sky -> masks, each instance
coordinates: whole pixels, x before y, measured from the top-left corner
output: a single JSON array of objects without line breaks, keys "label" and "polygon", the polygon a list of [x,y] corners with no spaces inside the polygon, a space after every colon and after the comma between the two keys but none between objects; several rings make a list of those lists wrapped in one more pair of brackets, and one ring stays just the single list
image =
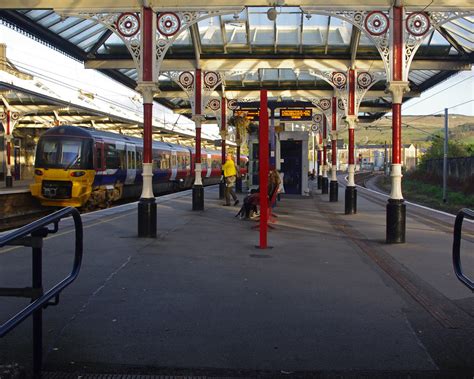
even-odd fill
[{"label": "sky", "polygon": [[[76,86],[88,92],[98,93],[116,103],[130,104],[130,99],[139,97],[138,93],[109,78],[98,71],[84,69],[82,64],[64,55],[5,26],[0,25],[0,42],[7,43],[7,57],[19,68],[31,72],[36,76],[40,76],[46,80],[53,80],[66,83],[71,86]],[[444,112],[444,108],[450,108],[449,112],[474,116],[474,70],[459,73],[422,94],[420,97],[411,99],[402,106],[402,113],[406,115],[426,115]],[[159,114],[159,118],[171,123],[175,122],[178,116],[161,106],[156,105],[155,108]]]}]

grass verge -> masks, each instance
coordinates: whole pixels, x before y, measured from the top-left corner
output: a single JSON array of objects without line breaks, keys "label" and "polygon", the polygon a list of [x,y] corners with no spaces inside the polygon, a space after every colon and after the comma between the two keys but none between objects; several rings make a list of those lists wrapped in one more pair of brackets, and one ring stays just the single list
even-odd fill
[{"label": "grass verge", "polygon": [[[427,183],[422,181],[410,178],[404,177],[402,181],[402,192],[405,199],[409,201],[453,214],[456,214],[462,208],[467,208],[474,209],[474,195],[461,193],[463,192],[450,191],[448,186],[447,193],[447,203],[443,203],[443,192],[441,186]],[[390,192],[390,177],[383,176],[378,180],[377,185],[387,192]]]}]

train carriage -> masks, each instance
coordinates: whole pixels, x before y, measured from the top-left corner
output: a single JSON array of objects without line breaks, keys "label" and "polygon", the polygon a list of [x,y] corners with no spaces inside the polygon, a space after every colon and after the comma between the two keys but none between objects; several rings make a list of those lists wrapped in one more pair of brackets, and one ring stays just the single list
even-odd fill
[{"label": "train carriage", "polygon": [[[137,198],[141,195],[142,183],[143,139],[106,132],[65,125],[61,125],[48,130],[40,138],[36,152],[35,171],[35,182],[30,186],[32,195],[38,198],[44,206],[67,206],[82,207],[90,209],[107,206],[111,203],[126,198]],[[195,150],[191,148],[153,140],[152,147],[153,169],[153,192],[159,194],[190,188],[194,181]],[[202,149],[201,154],[203,185],[217,184],[221,176],[221,152]],[[246,157],[241,157],[244,167],[240,169],[242,174],[246,173]]]}]

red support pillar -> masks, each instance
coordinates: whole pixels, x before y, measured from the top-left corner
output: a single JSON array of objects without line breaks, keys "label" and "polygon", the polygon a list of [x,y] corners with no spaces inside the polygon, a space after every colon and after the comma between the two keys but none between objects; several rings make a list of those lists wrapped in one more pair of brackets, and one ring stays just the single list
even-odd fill
[{"label": "red support pillar", "polygon": [[401,185],[402,171],[401,148],[401,106],[403,99],[403,94],[408,88],[408,82],[404,81],[404,68],[405,64],[404,59],[404,23],[403,25],[404,12],[403,7],[394,6],[392,9],[391,52],[392,56],[391,81],[388,85],[388,89],[392,92],[392,153],[391,176],[391,191],[387,206],[386,231],[386,243],[404,243],[406,230],[406,206],[403,199]]},{"label": "red support pillar", "polygon": [[[226,158],[226,147],[227,125],[227,117],[226,119],[227,102],[225,97],[221,97],[221,127],[220,131],[221,137],[221,168],[225,164]],[[219,199],[223,199],[225,190],[225,183],[221,180],[219,187]]]},{"label": "red support pillar", "polygon": [[143,108],[144,116],[143,125],[144,129],[143,134],[143,184],[141,197],[138,206],[138,236],[156,238],[156,204],[153,192],[152,151],[152,121],[154,77],[153,78],[154,47],[155,39],[153,33],[154,14],[151,8],[144,7],[142,10],[142,53],[142,81],[139,85],[143,98]]},{"label": "red support pillar", "polygon": [[355,73],[354,69],[349,69],[349,76],[348,113],[346,120],[348,127],[348,183],[345,192],[345,214],[353,214],[357,213],[357,192],[354,179],[355,171],[354,151],[355,143],[355,124],[357,120],[357,116],[355,113],[356,106],[355,105]]},{"label": "red support pillar", "polygon": [[327,175],[327,120],[325,116],[323,116],[323,157],[322,164],[323,168],[322,187],[322,194],[328,194],[329,190],[329,183]]},{"label": "red support pillar", "polygon": [[331,178],[329,192],[329,198],[330,202],[338,202],[338,192],[337,169],[337,107],[337,99],[334,95],[332,98],[332,110],[331,125],[332,123],[331,132],[332,149],[331,156]]},{"label": "red support pillar", "polygon": [[194,93],[195,97],[194,112],[194,119],[196,132],[195,149],[195,179],[192,191],[192,210],[204,210],[204,189],[202,183],[201,149],[201,133],[202,111],[202,77],[200,69],[195,69],[195,84]]},{"label": "red support pillar", "polygon": [[259,124],[259,171],[260,205],[260,240],[259,249],[267,249],[268,217],[268,181],[269,159],[269,133],[268,129],[269,125],[268,114],[267,90],[260,90],[260,111],[259,115],[260,119]]},{"label": "red support pillar", "polygon": [[11,171],[11,138],[12,140],[11,131],[11,114],[10,110],[6,110],[6,132],[5,136],[6,144],[6,172],[5,181],[6,187],[12,187],[13,185],[13,179]]}]

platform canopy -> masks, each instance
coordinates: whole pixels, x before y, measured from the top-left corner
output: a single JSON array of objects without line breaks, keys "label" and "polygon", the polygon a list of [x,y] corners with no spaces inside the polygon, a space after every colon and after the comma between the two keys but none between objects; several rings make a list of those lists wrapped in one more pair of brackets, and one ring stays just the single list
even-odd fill
[{"label": "platform canopy", "polygon": [[[262,88],[269,89],[269,98],[286,104],[303,99],[306,95],[331,94],[333,89],[327,82],[311,74],[311,70],[344,70],[352,66],[362,69],[384,68],[378,51],[371,39],[347,22],[327,14],[316,14],[319,9],[388,10],[394,1],[370,0],[361,5],[356,1],[339,0],[316,2],[307,0],[274,2],[213,0],[205,1],[163,0],[145,0],[147,6],[164,11],[197,9],[201,10],[240,6],[243,10],[232,14],[209,17],[183,31],[168,50],[160,69],[159,92],[154,99],[176,112],[187,116],[191,116],[191,107],[185,93],[169,77],[169,71],[202,69],[225,72],[224,84],[216,89],[216,94],[228,93],[242,97],[256,92]],[[85,67],[99,70],[131,88],[136,88],[138,75],[130,54],[122,40],[106,27],[91,20],[68,16],[69,11],[113,12],[140,11],[143,1],[114,0],[1,0],[0,5],[0,21],[37,39],[84,63]],[[423,42],[416,54],[409,74],[410,90],[403,100],[416,96],[462,70],[469,70],[474,60],[474,16],[464,16],[448,22],[431,33]],[[359,115],[361,121],[370,122],[390,111],[391,97],[385,91],[386,82],[380,81],[372,87],[361,104]],[[404,1],[402,5],[409,11],[474,11],[474,4],[468,0],[436,0],[422,4],[418,1]],[[276,20],[270,20],[267,14],[271,7],[276,11]],[[317,12],[311,14],[304,10],[307,5]]]}]

